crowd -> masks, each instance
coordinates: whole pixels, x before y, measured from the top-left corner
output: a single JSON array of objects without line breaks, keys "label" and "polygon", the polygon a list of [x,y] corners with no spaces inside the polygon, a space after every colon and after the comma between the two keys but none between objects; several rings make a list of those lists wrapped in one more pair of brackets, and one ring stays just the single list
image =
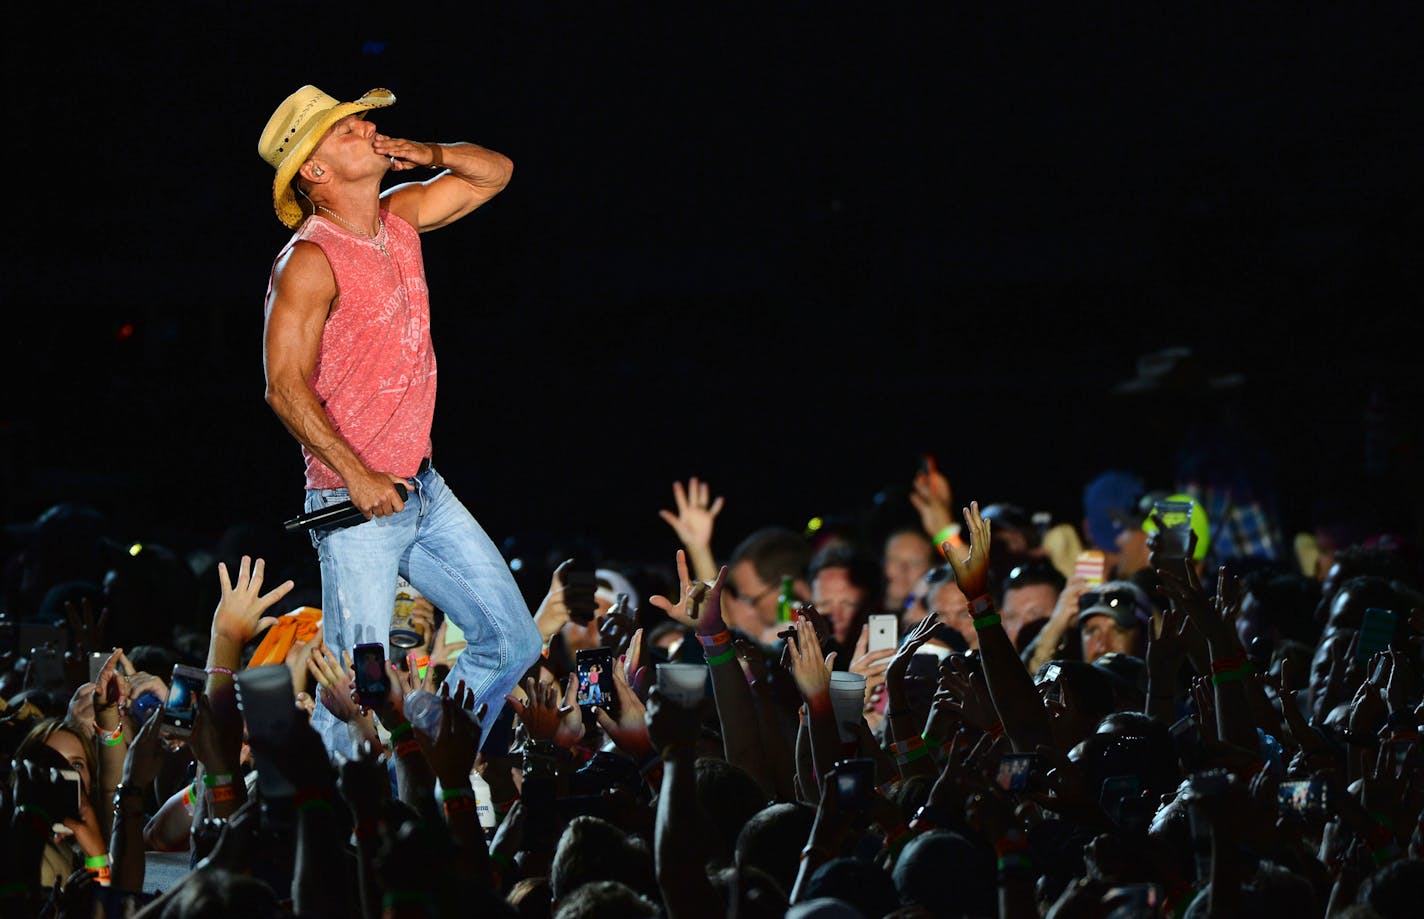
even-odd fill
[{"label": "crowd", "polygon": [[[4,916],[229,916],[789,917],[1414,916],[1424,894],[1424,668],[1424,573],[1408,542],[1379,532],[1333,542],[1321,531],[1284,539],[1270,510],[1174,482],[1155,490],[1130,471],[1108,470],[1083,483],[1081,520],[1046,520],[1012,503],[965,500],[929,457],[910,482],[904,522],[875,533],[772,525],[730,537],[716,530],[724,500],[698,479],[676,484],[663,518],[681,544],[674,557],[629,563],[583,557],[521,560],[544,651],[503,705],[479,705],[463,682],[445,680],[465,641],[415,584],[401,585],[401,630],[417,640],[386,645],[374,670],[320,640],[320,577],[311,560],[237,527],[213,547],[120,544],[96,508],[66,503],[11,531],[3,575],[1,734],[6,742],[0,908]],[[191,871],[163,890],[144,880],[150,852],[187,853]],[[356,755],[331,755],[311,722],[319,705],[347,727]]]}]

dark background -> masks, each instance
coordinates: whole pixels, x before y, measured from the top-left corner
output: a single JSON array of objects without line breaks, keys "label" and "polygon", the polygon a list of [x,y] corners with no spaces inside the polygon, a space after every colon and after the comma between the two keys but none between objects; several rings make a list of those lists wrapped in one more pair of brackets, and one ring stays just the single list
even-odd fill
[{"label": "dark background", "polygon": [[[424,238],[441,381],[434,435],[438,466],[493,536],[595,537],[613,555],[669,554],[676,543],[655,512],[671,505],[671,482],[699,474],[729,500],[716,549],[755,526],[870,508],[877,493],[897,512],[921,450],[934,451],[963,499],[1011,500],[1075,520],[1084,481],[1118,464],[1170,485],[1170,415],[1109,396],[1148,350],[1188,345],[1215,371],[1244,373],[1253,429],[1270,446],[1289,531],[1309,527],[1325,499],[1366,505],[1402,533],[1416,528],[1421,127],[1420,17],[1414,4],[1257,6],[1219,10],[994,4],[956,11],[801,2],[752,6],[516,3],[388,6],[304,1],[163,5],[53,4],[9,32],[5,57],[11,172],[1,295],[5,309],[4,519],[23,522],[60,499],[96,502],[139,539],[204,542],[239,520],[274,528],[301,505],[299,450],[262,401],[261,306],[271,260],[288,235],[270,211],[271,170],[255,154],[257,135],[276,104],[306,82],[346,100],[385,85],[399,101],[373,118],[385,133],[432,141],[473,140],[510,155],[517,168],[510,188],[465,222]],[[1182,422],[1210,416],[1188,403]]]}]

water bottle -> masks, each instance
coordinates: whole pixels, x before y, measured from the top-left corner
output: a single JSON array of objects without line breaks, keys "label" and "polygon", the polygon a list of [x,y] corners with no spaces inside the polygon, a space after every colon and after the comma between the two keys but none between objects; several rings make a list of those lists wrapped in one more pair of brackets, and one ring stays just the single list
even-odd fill
[{"label": "water bottle", "polygon": [[434,738],[438,733],[442,715],[441,700],[435,693],[417,688],[406,695],[403,704],[404,714],[413,727],[428,737]]}]

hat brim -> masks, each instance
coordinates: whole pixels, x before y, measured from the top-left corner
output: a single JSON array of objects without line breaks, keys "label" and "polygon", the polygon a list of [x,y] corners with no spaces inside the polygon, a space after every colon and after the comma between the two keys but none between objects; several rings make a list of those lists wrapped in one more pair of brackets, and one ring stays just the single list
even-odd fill
[{"label": "hat brim", "polygon": [[1124,628],[1129,628],[1143,625],[1143,621],[1134,614],[1129,615],[1129,621],[1125,621],[1114,608],[1103,605],[1096,605],[1080,612],[1077,620],[1080,627],[1090,618],[1096,616],[1106,616]]},{"label": "hat brim", "polygon": [[276,169],[273,185],[273,203],[277,217],[285,226],[295,229],[307,216],[297,201],[292,182],[300,168],[333,125],[349,115],[357,114],[363,117],[373,109],[388,107],[396,101],[392,91],[377,88],[355,101],[338,104],[317,118],[301,140],[292,146]]}]

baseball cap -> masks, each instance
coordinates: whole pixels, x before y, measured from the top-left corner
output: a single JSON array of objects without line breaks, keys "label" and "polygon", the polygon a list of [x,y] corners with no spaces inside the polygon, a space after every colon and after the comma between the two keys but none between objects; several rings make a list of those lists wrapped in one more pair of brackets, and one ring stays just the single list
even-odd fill
[{"label": "baseball cap", "polygon": [[1080,598],[1080,610],[1078,621],[1080,625],[1093,616],[1104,615],[1110,617],[1121,627],[1147,626],[1151,620],[1152,607],[1149,595],[1138,585],[1129,581],[1109,581],[1096,589],[1085,591]]},{"label": "baseball cap", "polygon": [[1147,489],[1139,476],[1124,470],[1108,470],[1091,480],[1084,489],[1083,500],[1086,534],[1091,543],[1101,549],[1112,550],[1124,515],[1133,516],[1139,500]]}]

